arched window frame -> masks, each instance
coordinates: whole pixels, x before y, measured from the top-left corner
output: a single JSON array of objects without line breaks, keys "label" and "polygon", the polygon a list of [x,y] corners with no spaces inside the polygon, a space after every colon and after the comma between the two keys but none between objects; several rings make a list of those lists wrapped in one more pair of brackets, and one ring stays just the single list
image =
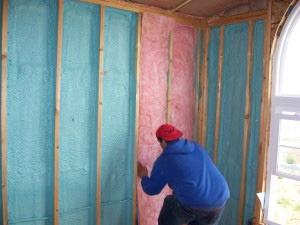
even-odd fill
[{"label": "arched window frame", "polygon": [[[272,87],[271,103],[272,101],[271,114],[270,139],[267,173],[267,185],[265,203],[264,209],[265,209],[264,223],[271,225],[280,225],[272,220],[273,216],[270,207],[272,207],[272,176],[276,176],[291,179],[296,181],[300,181],[300,176],[283,172],[278,169],[278,157],[280,144],[279,139],[280,137],[281,121],[300,121],[300,95],[293,95],[282,92],[282,86],[284,77],[283,67],[285,56],[286,56],[288,43],[294,28],[298,22],[300,24],[300,1],[294,7],[290,15],[288,16],[278,40],[273,62]],[[300,75],[300,61],[298,70]],[[300,59],[300,51],[297,57]],[[299,94],[300,92],[300,82],[299,84]]]}]

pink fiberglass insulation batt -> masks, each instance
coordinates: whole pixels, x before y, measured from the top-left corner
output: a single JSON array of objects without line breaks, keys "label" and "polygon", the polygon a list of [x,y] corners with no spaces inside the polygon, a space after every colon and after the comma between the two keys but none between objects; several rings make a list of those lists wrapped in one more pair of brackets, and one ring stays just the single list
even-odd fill
[{"label": "pink fiberglass insulation batt", "polygon": [[196,44],[196,39],[197,29],[193,26],[188,25],[184,24],[177,23],[174,29],[174,33],[173,58],[172,77],[171,94],[171,123],[173,124],[184,133],[184,137],[188,139],[192,139],[193,135],[194,113],[195,102],[194,75],[195,60]]},{"label": "pink fiberglass insulation batt", "polygon": [[[159,145],[155,136],[155,132],[158,126],[166,122],[167,104],[167,86],[168,60],[168,55],[169,35],[175,24],[174,20],[167,17],[150,13],[143,13],[142,20],[141,53],[140,76],[140,101],[139,124],[138,156],[138,160],[143,164],[147,166],[149,173],[156,158],[161,154],[162,150]],[[139,225],[151,225],[156,224],[160,208],[161,208],[165,195],[170,192],[168,188],[165,188],[161,194],[156,196],[149,196],[144,193],[140,184],[140,179],[138,179],[138,188],[137,192],[138,196],[138,211]]]},{"label": "pink fiberglass insulation batt", "polygon": [[[174,73],[172,84],[172,100],[171,107],[172,121],[183,131],[188,138],[192,137],[192,133],[194,97],[193,89],[194,65],[194,55],[195,37],[196,31],[192,27],[175,23],[173,19],[164,16],[151,13],[143,13],[142,22],[140,78],[140,101],[139,124],[138,160],[147,167],[150,174],[152,166],[157,157],[161,154],[162,150],[155,136],[155,132],[159,125],[166,123],[167,109],[168,74],[169,58],[168,53],[170,32],[174,32],[174,49],[173,60],[175,60],[173,67]],[[139,225],[152,225],[157,224],[157,219],[165,196],[172,192],[167,186],[159,195],[153,196],[149,196],[143,192],[140,183],[140,179],[138,179],[137,193],[138,201],[138,211]]]}]

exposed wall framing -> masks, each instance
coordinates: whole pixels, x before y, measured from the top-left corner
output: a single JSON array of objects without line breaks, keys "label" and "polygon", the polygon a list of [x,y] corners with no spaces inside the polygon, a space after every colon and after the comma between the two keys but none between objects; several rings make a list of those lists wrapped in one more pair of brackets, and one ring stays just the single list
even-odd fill
[{"label": "exposed wall framing", "polygon": [[[201,47],[198,39],[197,52],[202,53],[202,59],[197,58],[197,63],[201,67],[200,80],[196,80],[196,100],[195,113],[199,118],[196,123],[198,136],[198,139],[202,145],[206,146],[207,128],[207,113],[206,109],[208,96],[208,47],[210,40],[211,28],[220,26],[220,46],[219,50],[217,104],[214,146],[213,157],[215,162],[217,162],[221,96],[222,88],[223,55],[224,35],[224,26],[226,25],[250,21],[249,26],[246,97],[245,116],[244,125],[245,129],[243,147],[241,188],[240,199],[239,224],[243,224],[244,215],[246,167],[249,139],[249,124],[251,120],[250,105],[251,101],[250,82],[252,72],[253,20],[265,20],[265,33],[263,93],[261,108],[261,118],[260,129],[261,133],[259,154],[259,165],[257,181],[257,193],[264,190],[266,150],[268,146],[269,128],[269,119],[271,76],[269,72],[270,37],[271,25],[271,1],[269,1],[269,10],[217,19],[210,19],[203,21],[179,15],[172,12],[184,5],[180,5],[169,12],[162,10],[145,7],[137,4],[125,2],[118,2],[110,0],[82,0],[82,2],[97,4],[101,5],[100,32],[99,67],[98,117],[97,142],[97,167],[96,224],[100,225],[101,187],[101,143],[102,135],[101,131],[102,113],[102,84],[104,71],[103,67],[104,49],[104,18],[105,7],[107,6],[139,13],[148,12],[153,12],[174,18],[176,21],[191,24],[203,29],[203,46]],[[6,144],[6,116],[7,112],[6,99],[7,83],[6,85],[7,67],[7,41],[8,19],[8,0],[3,0],[3,7],[2,30],[2,50],[1,119],[2,186],[3,225],[8,225],[7,179]],[[63,0],[59,0],[58,15],[57,57],[56,78],[55,125],[54,164],[54,224],[59,225],[59,172],[58,168],[59,160],[59,150],[60,102],[62,47]],[[140,75],[139,73],[141,40],[141,13],[138,21],[136,55],[136,100],[135,141],[134,146],[135,150],[134,165],[134,171],[132,224],[135,224],[136,206],[136,173],[138,128]],[[168,100],[167,123],[171,122],[170,108],[172,71],[173,43],[173,34],[170,35],[169,56],[168,93]],[[262,215],[260,202],[256,198],[255,208],[256,224],[260,224]],[[201,92],[197,89],[200,82]],[[201,94],[200,99],[198,99],[198,90]]]},{"label": "exposed wall framing", "polygon": [[217,94],[216,113],[215,134],[214,141],[214,146],[213,159],[216,164],[217,162],[217,158],[218,140],[219,136],[220,120],[220,111],[221,95],[222,81],[223,61],[224,41],[224,26],[221,26],[220,31],[220,42],[218,60],[219,58],[218,69],[218,73],[217,90]]},{"label": "exposed wall framing", "polygon": [[167,99],[167,112],[166,119],[167,123],[171,123],[171,101],[172,83],[172,76],[173,58],[173,32],[171,32],[169,36],[169,56],[168,76],[168,82]]},{"label": "exposed wall framing", "polygon": [[214,27],[219,26],[232,24],[246,22],[256,20],[264,19],[267,15],[268,11],[267,10],[263,10],[263,11],[254,12],[250,13],[246,13],[222,18],[211,18],[206,20],[207,26],[210,27]]},{"label": "exposed wall framing", "polygon": [[207,74],[208,56],[208,46],[210,39],[210,30],[211,29],[207,28],[204,31],[203,46],[203,50],[202,54],[203,54],[201,66],[201,74],[200,81],[201,93],[199,107],[199,136],[199,142],[204,146],[206,145],[207,125],[207,113],[206,108],[207,104],[208,86]]},{"label": "exposed wall framing", "polygon": [[97,211],[96,216],[96,225],[100,225],[100,221],[101,201],[101,153],[102,135],[102,131],[101,127],[102,121],[102,106],[103,108],[102,100],[103,92],[102,94],[103,86],[103,78],[104,70],[103,66],[104,60],[104,34],[105,10],[105,6],[99,6],[101,7],[100,20],[100,33],[99,48],[100,46],[99,53],[99,73],[98,94],[98,119],[97,140],[97,185],[96,190],[97,188],[96,202],[97,206],[96,207]]},{"label": "exposed wall framing", "polygon": [[105,0],[79,0],[88,3],[99,4],[116,8],[140,13],[147,12],[151,12],[164,15],[170,17],[174,18],[177,22],[181,22],[190,24],[202,27],[206,26],[205,25],[203,21],[198,19],[180,15],[175,13],[176,12],[167,11],[162,9],[144,6],[140,4],[132,3],[123,1]]},{"label": "exposed wall framing", "polygon": [[[220,29],[219,40],[218,70],[217,95],[215,112],[216,112],[215,122],[213,151],[209,150],[217,164],[222,161],[227,160],[222,158],[217,158],[219,146],[220,118],[222,114],[220,111],[222,87],[223,60],[223,50],[224,26],[230,26],[236,24],[248,23],[248,48],[246,80],[244,123],[244,133],[240,134],[244,137],[240,137],[243,141],[241,169],[239,200],[239,208],[237,219],[239,225],[243,224],[250,218],[245,218],[246,213],[245,209],[247,188],[247,175],[246,169],[248,165],[249,145],[250,136],[252,131],[250,131],[252,103],[251,88],[252,78],[253,46],[253,32],[254,21],[264,21],[265,25],[264,44],[263,61],[263,91],[262,96],[263,102],[267,101],[268,95],[266,89],[270,87],[270,83],[266,84],[268,66],[269,53],[267,50],[269,47],[268,35],[270,32],[268,28],[268,23],[270,23],[269,11],[259,11],[261,12],[249,13],[236,16],[232,16],[224,18],[212,19],[207,20],[208,32],[211,32],[211,29],[216,28]],[[201,88],[202,94],[202,100],[200,108],[199,122],[199,128],[200,134],[199,139],[201,144],[205,145],[206,135],[208,116],[205,110],[208,104],[207,102],[203,104],[203,99],[211,98],[207,94],[207,89],[210,84],[205,77],[202,77],[202,84]],[[266,141],[266,136],[262,137],[260,142],[265,142],[259,144],[259,149],[258,164],[265,161],[266,155],[262,155],[262,145],[266,148],[268,144]],[[264,112],[261,120],[260,130],[268,124],[266,120],[268,116],[268,112]],[[203,55],[207,54],[210,42],[206,40],[204,43]],[[257,183],[257,190],[261,190],[262,184],[265,180],[258,178]],[[203,69],[203,76],[209,76],[207,61]],[[254,216],[261,212],[259,208],[257,208],[255,202],[255,211]],[[269,106],[265,106],[264,102],[261,106],[262,111],[265,111]],[[261,130],[261,134],[265,134],[265,130]],[[258,201],[257,196],[254,202]],[[205,64],[205,59],[203,59],[203,64]],[[258,175],[260,177],[260,171]]]},{"label": "exposed wall framing", "polygon": [[246,173],[247,159],[249,148],[250,131],[251,115],[251,109],[250,111],[252,98],[251,93],[251,81],[253,61],[253,21],[249,21],[248,42],[247,68],[246,89],[246,101],[245,106],[244,133],[244,140],[243,144],[242,161],[242,171],[240,187],[240,194],[239,217],[239,224],[243,224],[244,218],[245,206],[246,178]]},{"label": "exposed wall framing", "polygon": [[140,69],[141,39],[141,21],[142,23],[141,16],[142,16],[139,12],[138,19],[136,39],[137,42],[136,47],[136,108],[135,129],[135,136],[134,153],[135,151],[134,158],[134,173],[133,194],[133,205],[132,216],[133,220],[132,221],[132,225],[136,224],[135,218],[136,219],[137,206],[136,201],[137,203],[137,167],[138,159],[137,161],[138,143],[138,134],[139,128],[138,130],[139,124],[139,112],[140,92]]},{"label": "exposed wall framing", "polygon": [[[55,90],[55,111],[53,116],[54,120],[54,146],[53,167],[54,171],[53,182],[53,223],[56,225],[60,224],[60,219],[61,215],[59,207],[59,171],[60,137],[61,85],[62,64],[63,22],[64,0],[58,0],[57,27],[56,65]],[[7,141],[6,137],[7,133],[6,124],[7,108],[6,104],[7,94],[7,69],[8,15],[8,0],[4,0],[2,10],[2,55],[1,88],[1,155],[2,198],[1,206],[1,224],[8,225],[9,218],[8,213],[8,204],[7,173],[7,157],[6,153],[7,145]],[[97,162],[96,160],[97,173],[96,190],[97,188],[96,201],[96,211],[95,215],[96,219],[96,224],[100,225],[100,208],[101,202],[100,198],[101,188],[100,182],[101,178],[101,141],[102,135],[101,131],[102,111],[102,85],[104,70],[103,71],[104,31],[104,26],[105,6],[101,4],[101,14],[99,32],[100,30],[99,59],[99,79],[98,108],[97,147]],[[134,78],[137,92],[136,93],[134,101],[137,101],[135,111],[137,115],[135,123],[135,140],[134,149],[137,149],[138,122],[139,92],[139,77],[140,43],[140,36],[141,16],[139,16],[138,28],[136,35],[137,42],[136,47],[136,56],[134,57],[136,61],[136,67],[133,69],[136,70],[136,77]],[[133,197],[132,224],[135,224],[136,204],[135,206],[136,196]],[[47,217],[43,218],[39,218],[19,220],[14,222],[23,222],[37,220],[45,220],[50,218]],[[135,185],[133,185],[133,189],[134,195],[136,195]],[[134,178],[136,175],[136,166],[134,166]],[[134,160],[134,165],[136,165],[136,156]],[[92,207],[90,206],[85,208],[88,209]],[[136,183],[136,179],[134,179],[134,184]],[[75,209],[72,213],[76,211]]]},{"label": "exposed wall framing", "polygon": [[8,0],[4,0],[3,3],[2,26],[2,67],[1,90],[1,152],[2,166],[1,170],[2,174],[2,207],[3,225],[8,225],[8,199],[7,178],[7,160],[6,162],[7,154],[7,134],[6,121],[7,121],[6,117],[7,113],[7,80],[7,48],[8,16]]},{"label": "exposed wall framing", "polygon": [[59,133],[60,121],[60,108],[61,100],[60,102],[61,92],[61,72],[62,50],[62,43],[63,21],[63,0],[59,0],[58,15],[58,21],[57,52],[57,56],[56,79],[56,89],[55,112],[55,132],[54,137],[55,135],[54,152],[54,225],[58,225],[59,223],[59,147],[60,147],[59,143],[60,131]]},{"label": "exposed wall framing", "polygon": [[[263,65],[264,65],[262,89],[263,93],[262,94],[261,111],[260,130],[259,149],[257,182],[257,186],[256,193],[264,192],[266,184],[266,166],[267,152],[269,143],[270,127],[270,117],[271,95],[271,65],[270,61],[271,39],[270,41],[271,31],[272,4],[272,0],[269,0],[268,5],[268,11],[267,18],[265,18],[265,31],[264,38],[265,36],[264,43],[265,41],[264,52]],[[262,207],[261,203],[257,197],[255,200],[254,223],[257,224],[262,224],[263,216]]]},{"label": "exposed wall framing", "polygon": [[199,128],[198,130],[199,124],[199,119],[198,121],[199,115],[199,109],[200,81],[200,77],[202,77],[201,72],[202,55],[203,39],[203,30],[202,32],[201,28],[198,28],[197,34],[196,49],[195,54],[196,52],[196,57],[195,55],[196,60],[195,79],[195,98],[194,117],[194,122],[195,124],[193,132],[193,138],[196,142],[198,140],[198,136]]}]

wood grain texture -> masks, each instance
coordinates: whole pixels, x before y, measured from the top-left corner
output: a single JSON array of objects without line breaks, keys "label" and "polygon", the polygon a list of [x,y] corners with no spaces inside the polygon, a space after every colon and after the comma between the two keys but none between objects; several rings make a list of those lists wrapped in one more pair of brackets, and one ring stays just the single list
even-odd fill
[{"label": "wood grain texture", "polygon": [[219,136],[220,118],[220,111],[221,99],[222,79],[223,65],[223,61],[224,41],[224,26],[221,26],[220,31],[220,42],[219,51],[218,62],[218,76],[217,93],[216,112],[216,121],[215,125],[214,142],[214,149],[213,158],[215,163],[217,163],[217,158],[218,140]]},{"label": "wood grain texture", "polygon": [[140,97],[140,64],[141,44],[141,24],[142,20],[141,19],[142,17],[140,13],[139,13],[138,17],[138,21],[136,37],[136,109],[135,126],[135,130],[134,155],[134,171],[133,196],[133,200],[132,221],[132,225],[136,225],[137,209],[137,167],[138,159],[137,161],[138,145],[139,125],[139,117]]},{"label": "wood grain texture", "polygon": [[2,173],[2,203],[3,217],[2,219],[3,225],[8,225],[8,201],[7,178],[7,125],[6,121],[7,111],[7,45],[8,23],[8,0],[3,0],[2,27],[2,69],[1,92],[1,149],[2,169],[1,167]]},{"label": "wood grain texture", "polygon": [[58,5],[58,17],[57,50],[57,56],[56,79],[56,87],[55,110],[55,131],[54,135],[55,139],[54,146],[55,147],[54,152],[54,225],[58,225],[59,223],[59,140],[60,132],[59,134],[60,122],[60,100],[61,92],[61,74],[62,52],[62,43],[63,21],[63,0],[59,0]]},{"label": "wood grain texture", "polygon": [[[265,192],[266,180],[267,153],[268,149],[270,130],[270,115],[271,93],[271,77],[272,69],[271,71],[272,62],[270,62],[271,58],[270,54],[270,50],[271,20],[271,14],[272,0],[269,0],[268,7],[268,16],[265,20],[264,45],[263,71],[262,90],[262,96],[260,122],[260,135],[259,144],[258,165],[257,184],[256,189],[256,193]],[[255,200],[254,215],[254,224],[262,224],[263,214],[262,210],[262,206],[257,196]]]},{"label": "wood grain texture", "polygon": [[245,203],[245,194],[247,185],[246,184],[246,174],[247,158],[249,147],[250,132],[251,116],[251,108],[250,110],[252,97],[251,94],[251,80],[253,60],[253,21],[249,21],[248,38],[248,47],[247,60],[246,89],[245,93],[246,97],[245,106],[244,129],[243,147],[242,158],[242,166],[241,177],[240,190],[239,213],[239,224],[242,224],[244,219]]}]

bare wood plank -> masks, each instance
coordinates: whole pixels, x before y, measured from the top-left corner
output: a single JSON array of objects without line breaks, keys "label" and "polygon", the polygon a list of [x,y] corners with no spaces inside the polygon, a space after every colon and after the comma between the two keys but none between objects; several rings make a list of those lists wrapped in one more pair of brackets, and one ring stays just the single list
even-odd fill
[{"label": "bare wood plank", "polygon": [[239,213],[239,224],[243,224],[245,207],[245,201],[246,195],[245,197],[246,187],[246,175],[247,159],[249,148],[250,129],[251,115],[251,103],[252,99],[251,92],[251,79],[252,75],[253,55],[253,21],[249,21],[248,42],[248,47],[247,66],[246,89],[245,115],[244,120],[244,139],[243,144],[242,161],[242,165],[240,189]]},{"label": "bare wood plank", "polygon": [[103,85],[104,63],[104,42],[105,20],[105,6],[101,6],[100,15],[100,33],[99,48],[100,46],[99,53],[99,67],[98,96],[98,117],[97,138],[97,181],[96,188],[97,192],[96,197],[96,225],[100,225],[100,220],[101,214],[100,216],[101,208],[101,156],[102,134],[102,123],[103,97]]},{"label": "bare wood plank", "polygon": [[135,127],[135,142],[134,146],[135,146],[134,150],[135,154],[134,155],[134,178],[133,189],[134,187],[133,194],[133,202],[132,221],[132,225],[136,224],[135,218],[136,220],[136,215],[137,208],[136,210],[137,202],[137,165],[138,159],[137,161],[138,145],[138,140],[139,128],[138,130],[139,124],[139,111],[140,91],[140,64],[141,44],[141,14],[139,13],[138,17],[138,21],[136,39],[136,90],[136,98]]},{"label": "bare wood plank", "polygon": [[267,10],[264,10],[255,12],[241,14],[225,17],[215,17],[207,19],[207,26],[210,27],[220,26],[230,24],[240,23],[243,22],[247,22],[251,20],[256,20],[263,19],[267,18],[268,14],[268,12]]},{"label": "bare wood plank", "polygon": [[171,101],[172,83],[172,75],[173,57],[173,32],[171,31],[169,38],[169,63],[168,78],[168,82],[167,99],[167,123],[170,123],[171,121]]},{"label": "bare wood plank", "polygon": [[199,84],[200,80],[201,73],[200,69],[201,63],[200,61],[201,59],[200,55],[201,57],[201,30],[199,27],[197,30],[197,36],[196,55],[196,76],[195,83],[196,81],[195,92],[195,98],[194,117],[194,124],[195,122],[193,133],[193,138],[196,142],[198,137],[199,123],[198,119],[199,113],[199,92],[200,86],[199,88],[200,82]]},{"label": "bare wood plank", "polygon": [[208,81],[207,76],[208,76],[207,72],[208,60],[208,47],[210,36],[210,28],[206,28],[204,32],[203,49],[202,68],[201,67],[202,72],[200,73],[202,74],[201,81],[201,88],[200,107],[199,112],[200,114],[199,118],[200,132],[199,142],[204,146],[206,145],[207,125],[207,106],[208,86]]},{"label": "bare wood plank", "polygon": [[[271,82],[272,64],[270,54],[270,46],[271,42],[270,38],[271,34],[272,12],[271,8],[272,6],[272,0],[268,0],[268,16],[265,20],[264,43],[263,71],[262,90],[261,115],[260,113],[260,137],[259,142],[258,165],[258,171],[257,178],[256,193],[263,192],[265,191],[266,179],[267,155],[269,142],[270,128],[270,116],[271,94]],[[255,200],[254,215],[254,220],[255,224],[262,224],[262,216],[263,218],[262,206],[257,196]]]},{"label": "bare wood plank", "polygon": [[169,11],[171,12],[175,12],[179,10],[177,9],[179,9],[191,2],[193,0],[186,0],[174,8]]},{"label": "bare wood plank", "polygon": [[8,17],[8,0],[3,0],[2,27],[2,63],[1,98],[1,139],[2,169],[2,204],[3,216],[2,221],[4,225],[8,225],[8,201],[7,178],[7,137],[6,139],[7,131],[6,117],[7,115],[7,51]]},{"label": "bare wood plank", "polygon": [[164,15],[170,17],[174,18],[177,22],[180,22],[194,25],[196,26],[205,27],[205,25],[204,21],[198,18],[191,18],[191,16],[185,16],[181,14],[175,13],[177,12],[172,12],[154,7],[149,7],[142,4],[139,4],[130,2],[122,1],[104,0],[79,0],[79,1],[96,4],[100,4],[102,5],[116,8],[140,13],[146,12],[150,12]]},{"label": "bare wood plank", "polygon": [[55,139],[54,148],[55,146],[54,153],[54,225],[58,225],[59,223],[59,143],[59,139],[60,115],[60,98],[61,92],[60,94],[61,88],[61,72],[62,50],[62,43],[63,21],[63,0],[59,0],[58,4],[58,23],[57,46],[57,55],[56,78],[56,88],[55,111],[55,129],[54,133]]},{"label": "bare wood plank", "polygon": [[214,149],[213,158],[216,165],[217,161],[217,154],[219,138],[219,134],[220,118],[220,112],[221,94],[221,90],[222,86],[221,81],[222,83],[223,62],[224,41],[224,26],[221,26],[220,31],[220,41],[218,61],[218,78],[217,93],[216,112],[216,119],[214,135]]}]

